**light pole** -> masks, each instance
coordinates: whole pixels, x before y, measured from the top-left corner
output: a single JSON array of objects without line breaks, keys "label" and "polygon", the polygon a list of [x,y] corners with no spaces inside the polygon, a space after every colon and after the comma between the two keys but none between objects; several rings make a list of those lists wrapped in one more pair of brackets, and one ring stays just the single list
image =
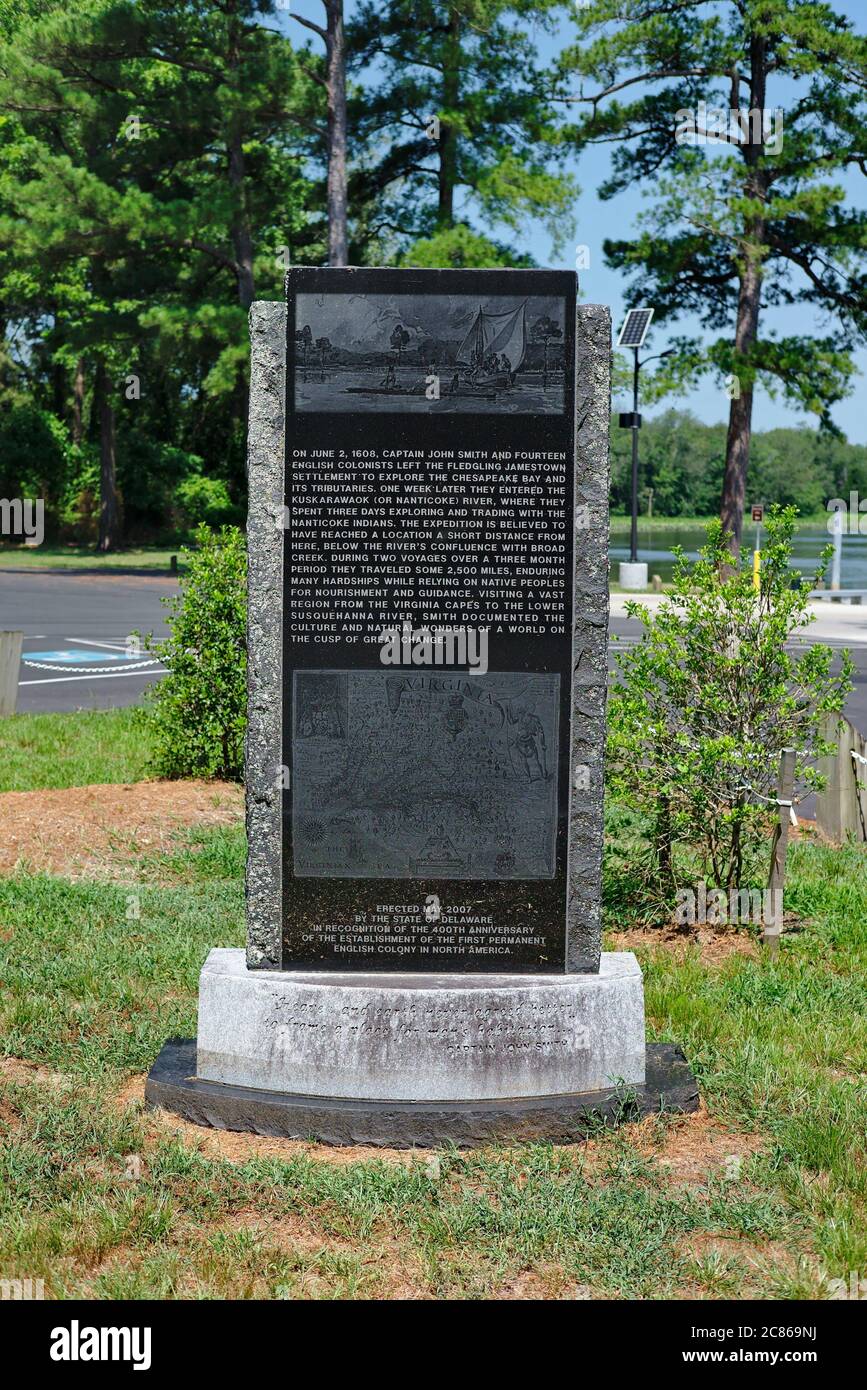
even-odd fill
[{"label": "light pole", "polygon": [[639,409],[639,374],[641,364],[639,360],[639,349],[637,345],[634,349],[633,384],[633,407],[631,427],[632,433],[631,494],[630,563],[638,564],[638,534],[637,527],[638,505],[638,445],[641,420]]},{"label": "light pole", "polygon": [[641,427],[641,416],[639,412],[639,374],[642,367],[651,361],[671,355],[674,349],[670,349],[640,361],[639,352],[644,343],[654,311],[652,306],[629,310],[618,337],[617,347],[632,348],[634,355],[633,378],[633,409],[631,413],[621,413],[619,419],[620,427],[632,429],[630,558],[628,565],[621,562],[620,571],[621,586],[625,589],[639,590],[647,587],[647,566],[638,562],[638,433]]}]

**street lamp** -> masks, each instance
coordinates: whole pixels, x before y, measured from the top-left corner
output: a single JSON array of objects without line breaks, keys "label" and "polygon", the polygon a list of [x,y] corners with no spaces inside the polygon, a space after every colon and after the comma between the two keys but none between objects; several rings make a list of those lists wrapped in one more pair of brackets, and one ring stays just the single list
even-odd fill
[{"label": "street lamp", "polygon": [[632,349],[634,353],[633,386],[633,412],[621,413],[619,419],[619,427],[632,429],[631,524],[629,565],[621,564],[620,573],[622,587],[626,589],[644,589],[647,585],[647,565],[638,563],[638,432],[641,426],[641,416],[639,412],[639,371],[648,362],[672,355],[675,349],[668,349],[651,357],[639,360],[639,352],[645,341],[654,312],[652,306],[629,310],[618,337],[617,346]]}]

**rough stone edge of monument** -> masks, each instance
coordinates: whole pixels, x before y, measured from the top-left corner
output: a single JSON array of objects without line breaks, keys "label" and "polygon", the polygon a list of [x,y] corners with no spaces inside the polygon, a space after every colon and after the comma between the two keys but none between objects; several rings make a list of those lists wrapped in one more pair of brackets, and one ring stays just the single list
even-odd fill
[{"label": "rough stone edge of monument", "polygon": [[248,445],[248,549],[249,599],[247,629],[248,683],[248,722],[246,738],[246,816],[248,851],[246,874],[247,933],[247,964],[252,968],[279,969],[282,962],[282,790],[274,750],[282,748],[282,641],[283,529],[285,446],[286,303],[255,301],[250,310],[251,362]]},{"label": "rough stone edge of monument", "polygon": [[671,1044],[650,1044],[647,1049],[647,1078],[644,1085],[599,1092],[507,1101],[419,1102],[360,1101],[300,1096],[202,1081],[196,1077],[196,1039],[170,1039],[163,1047],[146,1079],[145,1100],[148,1109],[163,1109],[201,1126],[341,1146],[359,1145],[392,1148],[430,1148],[450,1144],[467,1149],[497,1142],[581,1142],[600,1127],[613,1127],[653,1113],[692,1113],[699,1108],[699,1088],[680,1048]]},{"label": "rough stone edge of monument", "polygon": [[[608,616],[608,515],[611,373],[611,315],[606,305],[578,305],[576,318],[575,485],[572,660],[573,674],[569,774],[569,822],[567,884],[566,973],[597,972],[601,950],[601,867],[604,826],[604,746],[606,731]],[[589,787],[583,792],[575,788],[575,773],[578,765],[589,767]]]}]

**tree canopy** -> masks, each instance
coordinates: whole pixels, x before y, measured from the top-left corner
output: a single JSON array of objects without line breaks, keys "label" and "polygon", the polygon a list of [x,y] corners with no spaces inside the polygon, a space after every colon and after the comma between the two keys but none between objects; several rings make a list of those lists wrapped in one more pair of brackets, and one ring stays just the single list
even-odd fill
[{"label": "tree canopy", "polygon": [[[272,0],[84,0],[71,11],[57,0],[0,0],[0,492],[45,497],[49,534],[113,546],[243,517],[248,307],[254,298],[277,298],[289,263],[530,266],[526,228],[545,226],[558,255],[571,235],[581,196],[567,162],[598,141],[615,151],[604,198],[640,179],[651,196],[636,235],[606,241],[605,254],[676,332],[683,312],[696,314],[711,344],[681,334],[651,390],[685,394],[700,372],[714,371],[726,384],[729,430],[702,434],[702,469],[683,455],[684,439],[698,437],[689,416],[667,416],[643,436],[657,511],[713,511],[711,489],[723,497],[723,521],[738,535],[747,484],[759,469],[767,500],[796,500],[814,510],[829,483],[833,405],[853,386],[853,349],[864,340],[866,215],[846,201],[844,180],[867,172],[867,40],[820,0],[678,0],[593,0],[578,7],[539,0],[360,0],[344,22],[342,0],[322,0],[321,23]],[[792,434],[794,471],[775,466],[752,435],[753,383],[760,380],[815,416],[821,432]],[[828,316],[826,332],[769,332],[767,309],[788,304]],[[774,125],[777,88],[784,122]]]},{"label": "tree canopy", "polygon": [[[687,388],[701,371],[716,371],[728,384],[729,420],[722,494],[722,523],[739,544],[750,450],[754,388],[757,379],[829,425],[831,407],[850,389],[854,372],[852,350],[867,334],[864,257],[867,246],[867,213],[849,204],[842,176],[849,171],[867,175],[867,40],[825,0],[727,0],[711,8],[701,0],[594,0],[576,10],[577,41],[560,56],[557,90],[564,103],[578,112],[569,135],[578,148],[601,141],[615,146],[611,177],[599,192],[607,199],[638,179],[651,197],[636,237],[605,241],[608,262],[630,275],[635,295],[656,307],[656,323],[674,322],[688,311],[717,336],[709,346],[683,336],[664,369],[664,384]],[[797,333],[779,337],[763,327],[768,306],[800,304],[825,311],[833,330],[824,335]]]}]

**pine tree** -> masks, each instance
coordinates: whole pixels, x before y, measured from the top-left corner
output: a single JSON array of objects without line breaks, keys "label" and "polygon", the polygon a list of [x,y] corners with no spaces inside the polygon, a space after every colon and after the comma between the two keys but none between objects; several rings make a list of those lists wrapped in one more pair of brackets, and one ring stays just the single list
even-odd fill
[{"label": "pine tree", "polygon": [[118,410],[125,399],[122,384],[144,358],[161,379],[142,395],[139,415],[171,439],[174,421],[188,413],[188,399],[225,397],[240,436],[246,414],[246,311],[256,291],[278,295],[293,239],[311,234],[305,206],[308,188],[300,169],[307,149],[290,117],[295,104],[317,105],[288,40],[260,22],[270,7],[243,2],[86,0],[73,16],[53,7],[33,21],[18,23],[0,52],[0,119],[15,126],[15,141],[0,139],[0,295],[4,317],[22,322],[42,353],[73,382],[72,429],[83,433],[84,380],[92,382],[92,421],[99,424],[101,468],[101,549],[119,544],[123,514],[116,476]]},{"label": "pine tree", "polygon": [[[851,350],[867,333],[867,214],[848,205],[840,176],[851,170],[867,173],[867,41],[824,0],[727,0],[711,9],[700,0],[594,0],[576,11],[579,41],[561,57],[558,94],[585,111],[571,132],[576,146],[615,142],[613,174],[600,193],[607,198],[640,181],[654,196],[635,239],[608,239],[603,247],[610,265],[632,272],[636,301],[654,304],[658,325],[689,311],[718,336],[704,351],[698,341],[682,339],[666,374],[683,384],[710,367],[726,378],[730,404],[721,518],[736,550],[740,542],[751,435],[754,388],[757,379],[830,426],[832,405],[848,392],[854,371]],[[835,319],[835,331],[825,336],[776,336],[763,331],[764,310],[779,303],[815,307]]]},{"label": "pine tree", "polygon": [[[350,184],[352,202],[375,203],[375,216],[358,234],[369,245],[384,237],[399,253],[421,240],[422,264],[477,264],[479,232],[471,225],[476,218],[495,231],[501,227],[514,242],[530,219],[541,219],[558,245],[570,231],[575,187],[559,168],[563,152],[558,140],[555,107],[542,98],[536,40],[529,27],[553,24],[551,4],[490,0],[365,0],[348,32],[352,72],[367,72],[367,80],[351,104],[351,123],[361,151]],[[527,260],[522,251],[487,242],[487,257],[514,263]]]},{"label": "pine tree", "polygon": [[292,17],[321,38],[325,48],[324,72],[307,69],[309,75],[325,89],[327,106],[327,124],[324,132],[327,150],[328,265],[338,267],[347,265],[348,247],[347,187],[347,142],[346,47],[343,0],[322,0],[326,22],[324,27],[303,16],[293,13]]}]

